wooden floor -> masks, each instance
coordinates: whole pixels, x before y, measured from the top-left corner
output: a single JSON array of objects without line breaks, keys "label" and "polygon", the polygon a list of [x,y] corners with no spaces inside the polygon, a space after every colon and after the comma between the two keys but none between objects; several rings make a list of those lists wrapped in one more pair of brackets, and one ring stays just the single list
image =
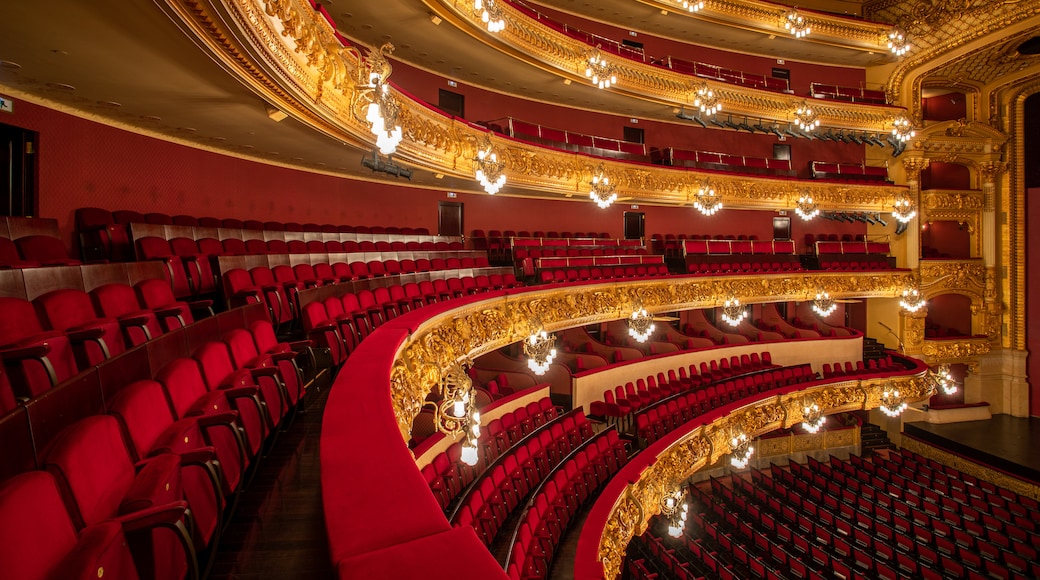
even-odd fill
[{"label": "wooden floor", "polygon": [[335,577],[331,566],[322,510],[320,487],[319,444],[322,415],[328,395],[328,390],[308,393],[306,406],[286,432],[281,433],[247,489],[240,498],[235,515],[225,528],[209,577],[213,579],[280,579],[301,578],[321,580]]}]

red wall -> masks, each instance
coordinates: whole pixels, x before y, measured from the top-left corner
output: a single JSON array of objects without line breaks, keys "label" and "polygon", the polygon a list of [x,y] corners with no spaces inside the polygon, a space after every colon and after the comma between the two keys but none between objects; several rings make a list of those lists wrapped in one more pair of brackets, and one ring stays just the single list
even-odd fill
[{"label": "red wall", "polygon": [[962,335],[971,336],[971,298],[958,294],[940,294],[929,299],[926,323],[937,325],[945,329],[952,329],[957,331]]},{"label": "red wall", "polygon": [[952,163],[932,162],[921,174],[921,189],[943,189],[966,190],[971,188],[970,170],[966,166]]},{"label": "red wall", "polygon": [[[448,86],[447,79],[395,61],[392,81],[416,98],[436,106],[441,88],[465,96],[465,119],[475,122],[485,122],[511,117],[549,127],[621,140],[625,125],[644,129],[644,141],[648,147],[713,151],[736,155],[770,158],[774,155],[772,146],[780,141],[773,135],[704,128],[691,122],[678,120],[674,123],[646,120],[639,120],[638,124],[631,124],[630,118],[565,107],[509,96],[460,83],[455,87]],[[808,176],[809,162],[814,160],[844,163],[863,163],[865,145],[843,144],[825,141],[788,138],[784,143],[791,146],[792,163],[802,176]],[[735,117],[734,121],[742,121],[743,117]]]},{"label": "red wall", "polygon": [[924,120],[931,121],[942,121],[955,120],[967,117],[966,106],[966,96],[961,93],[951,93],[922,99],[922,108]]},{"label": "red wall", "polygon": [[937,221],[923,224],[921,235],[921,244],[923,249],[931,249],[941,254],[937,258],[965,259],[970,257],[971,235],[967,227],[952,221]]},{"label": "red wall", "polygon": [[[447,200],[446,192],[399,185],[372,183],[271,166],[199,150],[117,129],[21,101],[15,113],[4,118],[11,124],[39,132],[39,216],[56,218],[65,240],[72,247],[74,211],[82,206],[213,217],[323,223],[410,226],[437,229],[437,201]],[[459,193],[457,201],[465,202],[465,229],[604,231],[617,238],[623,235],[623,213],[631,207],[623,203],[602,211],[587,202],[539,200]],[[646,233],[744,233],[771,240],[773,212],[725,210],[709,219],[690,208],[640,206],[646,217]],[[815,219],[812,230],[857,233],[864,231],[862,224],[840,224]],[[799,237],[804,228],[795,217],[792,229]]]},{"label": "red wall", "polygon": [[[1026,314],[1026,349],[1028,353],[1027,362],[1027,375],[1030,385],[1030,415],[1040,418],[1040,381],[1035,379],[1040,376],[1040,251],[1026,251],[1026,298],[1025,302]],[[1026,229],[1025,234],[1027,240],[1036,233],[1034,224],[1040,224],[1040,188],[1027,188],[1026,193],[1026,214],[1025,219]],[[1032,243],[1029,248],[1036,249],[1036,244]]]}]

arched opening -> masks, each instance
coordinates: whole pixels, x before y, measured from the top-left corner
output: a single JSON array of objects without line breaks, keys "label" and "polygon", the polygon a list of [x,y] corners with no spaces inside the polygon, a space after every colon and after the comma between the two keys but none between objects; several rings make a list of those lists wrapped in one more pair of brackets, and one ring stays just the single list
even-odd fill
[{"label": "arched opening", "polygon": [[[1034,94],[1026,99],[1024,107],[1024,126],[1023,131],[1025,144],[1023,169],[1026,192],[1025,199],[1025,228],[1024,237],[1028,240],[1036,228],[1031,225],[1040,222],[1040,96]],[[1037,298],[1040,293],[1040,252],[1027,252],[1025,258],[1027,262],[1025,292],[1026,324],[1026,348],[1029,353],[1027,360],[1027,373],[1030,383],[1030,415],[1040,417],[1040,384],[1033,379],[1040,376],[1040,348],[1040,303]]]},{"label": "arched opening", "polygon": [[971,234],[967,223],[952,221],[929,221],[922,224],[921,239],[921,257],[925,259],[971,259]]},{"label": "arched opening", "polygon": [[971,298],[960,294],[942,294],[929,299],[928,312],[925,323],[925,338],[930,339],[938,339],[971,336]]},{"label": "arched opening", "polygon": [[925,190],[932,189],[957,190],[967,190],[971,189],[970,171],[966,166],[954,163],[932,162],[921,174],[921,188]]},{"label": "arched opening", "polygon": [[922,113],[924,121],[946,121],[962,119],[967,117],[967,96],[960,92],[951,92],[944,89],[925,89],[922,100]]}]

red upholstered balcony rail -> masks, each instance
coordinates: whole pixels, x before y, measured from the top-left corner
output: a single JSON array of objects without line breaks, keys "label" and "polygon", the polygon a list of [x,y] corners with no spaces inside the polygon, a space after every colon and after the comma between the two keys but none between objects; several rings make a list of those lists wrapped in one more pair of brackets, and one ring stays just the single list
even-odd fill
[{"label": "red upholstered balcony rail", "polygon": [[883,105],[888,104],[884,90],[878,90],[866,89],[862,87],[850,87],[838,86],[815,82],[810,84],[810,93],[814,98],[841,100],[850,102]]}]

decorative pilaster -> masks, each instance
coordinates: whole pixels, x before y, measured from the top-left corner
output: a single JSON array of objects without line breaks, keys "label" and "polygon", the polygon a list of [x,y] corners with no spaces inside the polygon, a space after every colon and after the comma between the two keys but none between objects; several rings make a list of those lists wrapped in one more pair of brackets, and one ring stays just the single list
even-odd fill
[{"label": "decorative pilaster", "polygon": [[[903,159],[903,164],[907,182],[909,199],[915,203],[920,215],[921,206],[920,185],[920,173],[929,166],[930,160],[924,157],[910,157]],[[918,267],[921,253],[920,242],[920,227],[919,222],[910,224],[905,233],[906,239],[906,267],[913,269]]]}]

